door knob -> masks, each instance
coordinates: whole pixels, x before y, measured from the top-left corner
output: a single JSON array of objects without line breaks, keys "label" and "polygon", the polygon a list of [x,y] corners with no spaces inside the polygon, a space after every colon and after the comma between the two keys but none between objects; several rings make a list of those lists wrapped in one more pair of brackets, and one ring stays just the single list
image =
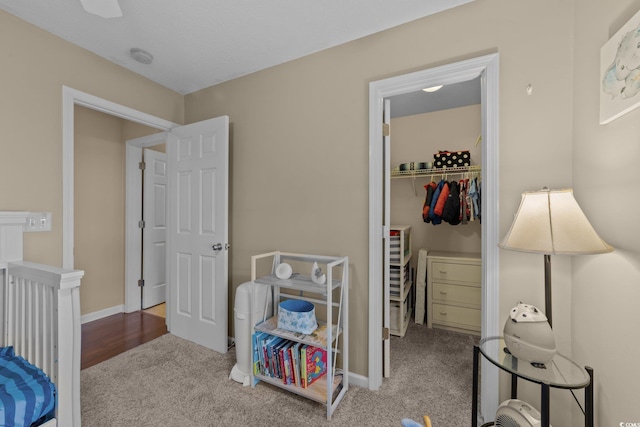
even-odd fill
[{"label": "door knob", "polygon": [[222,245],[221,243],[217,243],[212,246],[212,248],[214,251],[218,251],[222,250]]}]

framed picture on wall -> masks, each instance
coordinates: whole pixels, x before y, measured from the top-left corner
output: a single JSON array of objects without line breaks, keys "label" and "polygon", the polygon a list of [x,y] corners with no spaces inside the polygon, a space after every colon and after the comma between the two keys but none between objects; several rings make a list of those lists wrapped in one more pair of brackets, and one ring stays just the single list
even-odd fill
[{"label": "framed picture on wall", "polygon": [[638,12],[601,48],[600,65],[600,124],[606,124],[635,109],[640,106],[640,12]]}]

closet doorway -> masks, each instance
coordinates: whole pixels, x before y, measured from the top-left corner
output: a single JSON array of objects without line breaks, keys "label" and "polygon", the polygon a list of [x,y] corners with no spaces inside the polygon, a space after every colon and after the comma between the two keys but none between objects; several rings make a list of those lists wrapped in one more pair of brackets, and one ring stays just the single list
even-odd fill
[{"label": "closet doorway", "polygon": [[[482,255],[482,336],[499,335],[498,302],[498,211],[498,54],[493,54],[370,83],[370,154],[369,281],[369,388],[378,389],[382,383],[383,353],[379,351],[381,343],[384,351],[389,346],[384,332],[389,326],[388,316],[383,316],[388,310],[388,289],[383,289],[384,261],[389,255],[389,230],[391,223],[389,200],[384,193],[390,189],[390,152],[388,146],[388,137],[383,137],[384,99],[418,91],[426,88],[441,85],[450,85],[480,78],[482,130],[482,172],[483,192],[481,245]],[[482,414],[495,413],[498,401],[498,373],[491,366],[482,364]]]},{"label": "closet doorway", "polygon": [[[400,274],[398,266],[394,264],[387,267],[390,271],[390,327],[391,335],[403,337],[409,324],[425,325],[430,322],[424,312],[429,312],[425,289],[426,253],[442,252],[457,256],[480,257],[482,250],[481,216],[479,210],[481,203],[482,126],[480,76],[474,79],[445,86],[389,97],[390,123],[390,160],[391,172],[389,205],[392,240],[395,229],[400,226],[408,227],[404,259],[410,258],[404,268],[409,274]],[[454,330],[480,332],[480,288],[457,288],[439,289],[446,294],[454,294],[465,302],[450,308],[458,313],[442,313],[439,320]],[[464,151],[461,155],[452,154],[445,167],[434,165],[434,154],[442,151],[454,153]],[[441,196],[440,203],[448,199],[448,204],[440,204],[441,211],[435,205],[438,197],[431,197],[435,209],[431,209],[431,202],[424,206],[428,188],[430,195]],[[480,284],[480,268],[476,267],[476,281]],[[410,279],[400,285],[400,277]],[[465,212],[464,217],[459,214],[463,208]],[[466,295],[457,295],[464,290]],[[457,197],[446,197],[449,193]],[[442,303],[448,299],[443,296]]]}]

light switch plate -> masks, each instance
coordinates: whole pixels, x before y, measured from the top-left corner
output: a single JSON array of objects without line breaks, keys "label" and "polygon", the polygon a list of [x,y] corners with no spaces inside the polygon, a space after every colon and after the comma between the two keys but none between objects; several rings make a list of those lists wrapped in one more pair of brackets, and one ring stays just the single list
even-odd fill
[{"label": "light switch plate", "polygon": [[27,221],[25,225],[24,232],[30,232],[51,231],[52,227],[52,216],[51,212],[29,212],[27,217]]}]

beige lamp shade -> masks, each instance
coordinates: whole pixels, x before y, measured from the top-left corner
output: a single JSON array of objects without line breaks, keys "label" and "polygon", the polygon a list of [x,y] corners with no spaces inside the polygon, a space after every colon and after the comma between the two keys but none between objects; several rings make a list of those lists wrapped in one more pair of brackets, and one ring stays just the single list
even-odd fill
[{"label": "beige lamp shade", "polygon": [[614,249],[601,239],[595,231],[582,211],[574,197],[572,189],[550,190],[544,190],[523,193],[521,203],[509,232],[499,245],[501,248],[525,252],[548,254],[594,254],[610,252]]}]

